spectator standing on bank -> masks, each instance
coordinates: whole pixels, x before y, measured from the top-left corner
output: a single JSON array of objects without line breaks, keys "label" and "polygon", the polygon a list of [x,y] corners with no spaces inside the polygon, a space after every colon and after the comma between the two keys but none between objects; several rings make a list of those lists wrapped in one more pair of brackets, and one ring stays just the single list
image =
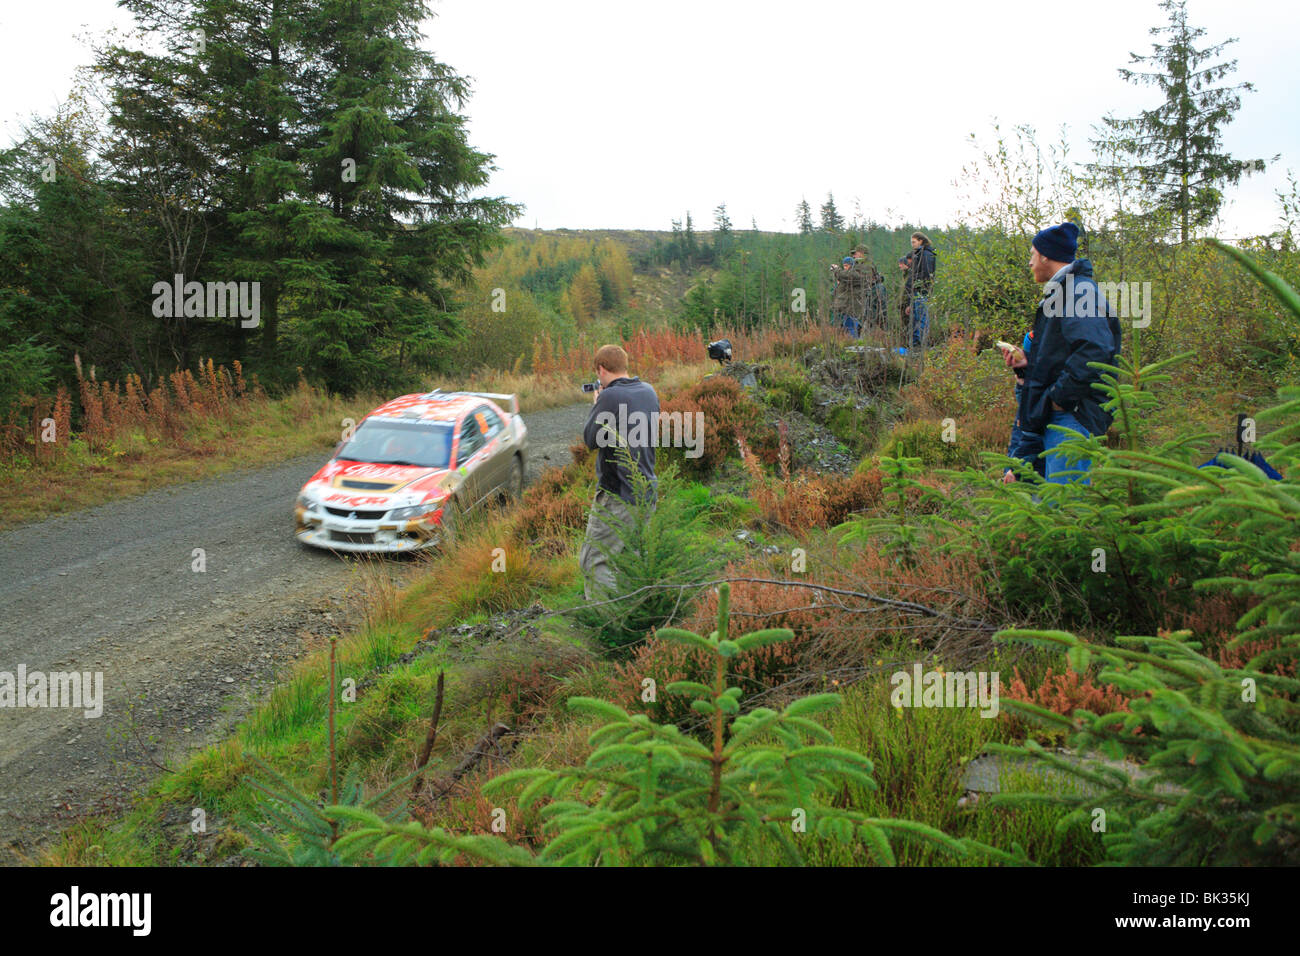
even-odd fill
[{"label": "spectator standing on bank", "polygon": [[914,232],[911,237],[912,252],[906,257],[907,269],[904,290],[904,319],[910,318],[912,348],[922,346],[928,326],[928,302],[937,266],[937,257],[929,238],[920,232]]},{"label": "spectator standing on bank", "polygon": [[832,302],[832,309],[838,325],[855,338],[861,334],[861,305],[859,291],[861,284],[861,274],[854,269],[856,261],[852,255],[844,257],[838,267],[832,265],[831,270],[835,286]]}]

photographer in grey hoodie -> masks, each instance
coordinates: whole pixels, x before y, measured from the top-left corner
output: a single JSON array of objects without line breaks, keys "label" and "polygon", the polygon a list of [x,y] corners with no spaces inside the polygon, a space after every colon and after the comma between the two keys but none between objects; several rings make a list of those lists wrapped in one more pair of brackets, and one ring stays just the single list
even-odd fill
[{"label": "photographer in grey hoodie", "polygon": [[[656,430],[652,425],[660,408],[657,395],[649,384],[628,375],[627,353],[617,345],[605,345],[596,352],[595,361],[600,387],[595,394],[593,408],[584,427],[584,440],[587,447],[596,450],[597,489],[580,554],[580,565],[584,578],[584,592],[587,600],[613,593],[617,584],[608,558],[622,550],[624,543],[611,524],[627,526],[633,518],[630,506],[638,504],[638,487],[645,497],[642,503],[653,509],[656,493],[655,456],[654,445]],[[645,438],[645,444],[629,445],[628,432]],[[634,462],[641,478],[635,481],[628,466]],[[636,427],[638,417],[645,422],[644,427]]]}]

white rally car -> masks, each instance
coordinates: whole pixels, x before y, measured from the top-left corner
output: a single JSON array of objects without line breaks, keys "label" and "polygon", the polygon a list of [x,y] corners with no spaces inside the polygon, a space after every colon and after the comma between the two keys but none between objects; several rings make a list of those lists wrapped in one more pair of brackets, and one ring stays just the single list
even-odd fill
[{"label": "white rally car", "polygon": [[454,540],[458,516],[494,498],[518,499],[523,487],[528,436],[515,395],[436,391],[399,397],[370,412],[300,492],[294,510],[297,539],[304,544],[338,551],[403,553]]}]

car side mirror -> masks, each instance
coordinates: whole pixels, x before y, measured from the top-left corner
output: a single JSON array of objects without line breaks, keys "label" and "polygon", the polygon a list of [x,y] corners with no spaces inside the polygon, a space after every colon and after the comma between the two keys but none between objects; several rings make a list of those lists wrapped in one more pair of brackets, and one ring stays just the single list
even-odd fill
[{"label": "car side mirror", "polygon": [[331,458],[337,458],[340,452],[345,445],[347,441],[339,441],[332,452]]}]

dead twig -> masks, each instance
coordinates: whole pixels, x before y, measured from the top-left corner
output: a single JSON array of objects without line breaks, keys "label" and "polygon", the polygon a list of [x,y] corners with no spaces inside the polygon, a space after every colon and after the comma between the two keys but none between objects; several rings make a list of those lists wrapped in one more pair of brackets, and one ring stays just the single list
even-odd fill
[{"label": "dead twig", "polygon": [[426,739],[416,765],[416,775],[412,782],[411,796],[415,797],[418,793],[422,780],[422,772],[429,759],[437,737],[438,727],[444,699],[444,672],[440,670],[437,678],[435,702],[429,728]]}]

